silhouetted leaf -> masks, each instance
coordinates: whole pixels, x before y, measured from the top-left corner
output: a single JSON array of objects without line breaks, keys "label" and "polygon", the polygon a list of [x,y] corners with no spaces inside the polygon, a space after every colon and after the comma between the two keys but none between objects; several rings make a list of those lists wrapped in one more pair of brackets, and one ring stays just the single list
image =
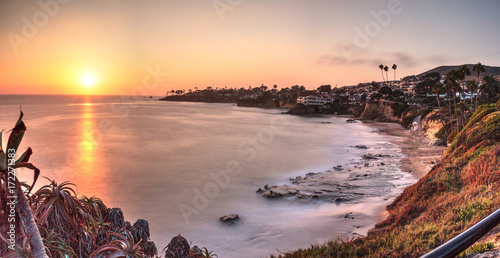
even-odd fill
[{"label": "silhouetted leaf", "polygon": [[14,128],[13,128],[8,140],[6,152],[9,153],[8,149],[13,149],[16,151],[20,144],[24,135],[26,128],[24,123],[22,120],[23,115],[22,111],[21,111],[19,119],[16,124]]},{"label": "silhouetted leaf", "polygon": [[24,162],[28,162],[30,157],[32,154],[33,153],[31,148],[29,146],[28,148],[15,163],[16,164],[18,164]]}]

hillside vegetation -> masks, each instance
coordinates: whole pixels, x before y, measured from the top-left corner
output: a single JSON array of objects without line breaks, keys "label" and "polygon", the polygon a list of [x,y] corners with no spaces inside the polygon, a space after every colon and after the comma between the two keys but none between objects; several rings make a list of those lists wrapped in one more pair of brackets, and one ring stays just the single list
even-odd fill
[{"label": "hillside vegetation", "polygon": [[500,143],[500,112],[492,105],[483,105],[468,119],[466,125],[456,136],[440,163],[433,167],[431,171],[416,183],[408,188],[387,207],[389,216],[369,231],[366,237],[345,241],[337,241],[281,255],[281,257],[351,257],[355,256],[390,257],[417,257],[430,251],[467,229],[488,215],[500,206],[500,178],[499,165]]}]

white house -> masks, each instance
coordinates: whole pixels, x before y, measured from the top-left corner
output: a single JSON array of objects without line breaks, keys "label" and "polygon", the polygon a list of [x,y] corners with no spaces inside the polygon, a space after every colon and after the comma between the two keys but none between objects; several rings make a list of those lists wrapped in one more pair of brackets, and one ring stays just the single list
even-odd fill
[{"label": "white house", "polygon": [[308,96],[302,96],[297,98],[297,103],[299,103],[310,106],[315,106],[315,105],[319,106],[324,105],[329,103],[333,103],[333,98],[327,97]]}]

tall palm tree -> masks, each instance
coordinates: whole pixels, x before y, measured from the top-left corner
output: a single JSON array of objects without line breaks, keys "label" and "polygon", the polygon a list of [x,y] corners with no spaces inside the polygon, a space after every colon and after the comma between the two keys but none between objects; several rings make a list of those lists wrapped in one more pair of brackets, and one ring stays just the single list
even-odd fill
[{"label": "tall palm tree", "polygon": [[446,89],[448,97],[448,104],[449,112],[450,120],[452,115],[451,101],[453,93],[453,89],[457,87],[455,86],[456,82],[455,77],[456,70],[451,69],[445,77],[445,81],[444,79],[445,84],[444,85]]},{"label": "tall palm tree", "polygon": [[394,71],[394,81],[396,81],[396,73],[397,65],[395,64],[393,64],[392,68]]},{"label": "tall palm tree", "polygon": [[487,95],[487,103],[490,104],[491,102],[491,97],[499,93],[500,91],[500,87],[498,79],[495,76],[491,75],[485,75],[483,78],[483,83],[481,86],[481,91]]},{"label": "tall palm tree", "polygon": [[389,68],[390,67],[386,66],[385,65],[384,70],[386,73],[386,79],[388,83],[388,72]]},{"label": "tall palm tree", "polygon": [[474,105],[473,104],[473,96],[474,90],[475,92],[478,86],[477,82],[474,80],[470,80],[468,81],[467,81],[466,85],[469,90],[470,90],[471,94],[471,107],[472,109]]},{"label": "tall palm tree", "polygon": [[461,91],[461,87],[463,84],[466,76],[471,74],[471,72],[469,68],[465,64],[459,67],[457,75],[459,81],[459,85],[460,85],[459,91]]},{"label": "tall palm tree", "polygon": [[437,100],[439,109],[440,107],[440,101],[439,94],[443,92],[444,90],[443,84],[440,82],[439,82],[435,84],[433,88],[433,93],[437,94],[436,95]]},{"label": "tall palm tree", "polygon": [[452,96],[453,94],[453,100],[455,110],[456,108],[456,93],[461,91],[461,88],[459,82],[459,71],[454,69],[451,69],[446,76],[445,79],[449,85],[451,92]]},{"label": "tall palm tree", "polygon": [[[479,86],[480,82],[480,74],[481,72],[485,72],[485,66],[484,66],[479,62],[473,66],[472,71],[476,72],[477,76],[477,83]],[[478,103],[477,96],[477,91],[479,88],[478,86],[476,89],[476,98],[475,109],[477,109],[477,101]]]},{"label": "tall palm tree", "polygon": [[385,81],[383,73],[384,67],[384,65],[382,64],[380,64],[379,67],[380,68],[383,80],[384,81]]},{"label": "tall palm tree", "polygon": [[477,80],[478,84],[480,82],[479,77],[480,79],[480,74],[481,72],[485,72],[485,66],[483,65],[479,62],[473,66],[472,71],[476,72],[477,76]]}]

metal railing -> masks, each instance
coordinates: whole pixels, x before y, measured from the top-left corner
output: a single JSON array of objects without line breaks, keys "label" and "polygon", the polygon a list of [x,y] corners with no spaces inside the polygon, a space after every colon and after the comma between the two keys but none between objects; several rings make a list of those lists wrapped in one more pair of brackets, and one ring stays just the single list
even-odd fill
[{"label": "metal railing", "polygon": [[452,239],[430,252],[423,256],[421,258],[454,257],[459,254],[475,243],[478,240],[500,223],[500,208],[482,220],[473,226]]}]

